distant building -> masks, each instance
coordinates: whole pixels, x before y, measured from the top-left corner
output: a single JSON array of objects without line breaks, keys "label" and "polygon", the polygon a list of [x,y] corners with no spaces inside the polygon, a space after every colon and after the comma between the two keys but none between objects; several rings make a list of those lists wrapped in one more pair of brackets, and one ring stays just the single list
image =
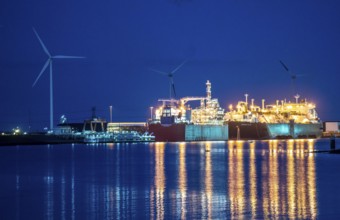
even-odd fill
[{"label": "distant building", "polygon": [[140,133],[143,133],[147,131],[147,123],[145,122],[110,122],[112,123],[107,123],[107,131],[110,132],[130,131],[136,131]]},{"label": "distant building", "polygon": [[323,124],[324,132],[332,132],[339,133],[340,131],[340,122],[338,121],[332,121],[334,122],[329,121],[328,122],[324,122]]},{"label": "distant building", "polygon": [[340,122],[338,121],[325,121],[327,122],[323,122],[323,136],[327,137],[328,136],[340,136]]},{"label": "distant building", "polygon": [[[61,127],[70,127],[73,133],[74,132],[82,132],[84,128],[84,123],[67,123],[63,124],[58,124],[58,128]],[[96,126],[95,131],[99,132],[103,131],[102,130],[101,126]],[[90,124],[87,123],[85,126],[85,130],[91,130]],[[107,123],[103,123],[104,129],[105,131],[107,127]]]},{"label": "distant building", "polygon": [[72,127],[68,125],[62,124],[63,125],[59,125],[53,129],[53,133],[57,135],[64,135],[71,134],[72,132]]}]

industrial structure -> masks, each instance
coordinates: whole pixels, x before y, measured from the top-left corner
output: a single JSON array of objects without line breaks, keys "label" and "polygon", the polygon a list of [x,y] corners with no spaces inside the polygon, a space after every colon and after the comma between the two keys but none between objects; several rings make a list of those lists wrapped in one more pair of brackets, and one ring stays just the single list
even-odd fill
[{"label": "industrial structure", "polygon": [[[217,99],[211,97],[211,84],[209,80],[206,83],[206,97],[185,97],[178,100],[174,99],[159,99],[162,105],[156,109],[149,122],[149,131],[155,135],[157,141],[183,141],[206,140],[250,139],[294,138],[313,138],[320,137],[322,125],[315,109],[317,105],[304,99],[299,100],[300,96],[296,94],[294,102],[283,100],[277,100],[275,104],[265,105],[265,101],[263,98],[261,106],[256,105],[253,98],[248,102],[248,94],[245,94],[245,101],[239,101],[235,107],[229,105],[229,111],[225,113],[225,111],[220,105]],[[187,103],[190,101],[200,101],[199,106],[193,109]]]},{"label": "industrial structure", "polygon": [[211,94],[211,84],[208,79],[206,83],[206,97],[203,99],[201,99],[201,105],[197,108],[192,110],[192,116],[191,120],[193,124],[204,125],[223,125],[224,109],[220,107],[218,100],[219,99],[212,99]]},{"label": "industrial structure", "polygon": [[293,120],[296,123],[308,124],[310,123],[314,124],[320,122],[318,115],[315,109],[316,107],[314,103],[309,102],[305,99],[299,100],[300,96],[298,95],[295,96],[295,102],[283,100],[277,100],[275,104],[265,105],[265,101],[266,100],[262,99],[262,107],[254,104],[254,99],[251,99],[250,105],[248,102],[248,94],[245,94],[245,101],[239,101],[234,109],[233,105],[229,105],[229,112],[226,113],[225,117],[225,121],[236,121],[249,122],[272,123],[288,123]]}]

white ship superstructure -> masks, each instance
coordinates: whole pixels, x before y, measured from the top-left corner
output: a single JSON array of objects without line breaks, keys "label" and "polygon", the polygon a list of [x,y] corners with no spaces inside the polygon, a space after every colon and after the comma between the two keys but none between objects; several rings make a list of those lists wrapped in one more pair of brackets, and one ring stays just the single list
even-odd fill
[{"label": "white ship superstructure", "polygon": [[206,86],[206,91],[207,95],[205,99],[201,101],[201,105],[197,108],[192,110],[191,116],[191,120],[193,124],[208,125],[223,125],[224,109],[220,107],[218,100],[218,99],[214,98],[213,100],[211,97],[211,84],[208,79]]},{"label": "white ship superstructure", "polygon": [[248,94],[245,94],[246,98],[246,101],[239,101],[235,107],[232,105],[229,106],[229,111],[225,115],[225,121],[253,122],[270,123],[290,123],[292,120],[295,123],[307,124],[311,124],[320,123],[316,109],[315,111],[316,105],[315,104],[304,99],[299,100],[300,96],[298,95],[295,96],[295,102],[283,100],[277,100],[275,104],[265,105],[265,101],[266,100],[262,99],[262,106],[254,105],[254,99],[252,99],[250,105],[248,102]]},{"label": "white ship superstructure", "polygon": [[[158,101],[162,102],[162,106],[156,109],[154,116],[152,119],[152,123],[170,124],[175,123],[200,124],[198,125],[222,125],[224,116],[224,109],[220,107],[218,99],[211,97],[211,84],[209,80],[206,83],[206,97],[184,97],[179,100],[171,99],[161,99]],[[199,101],[200,103],[199,107],[192,109],[187,103],[190,101]]]}]

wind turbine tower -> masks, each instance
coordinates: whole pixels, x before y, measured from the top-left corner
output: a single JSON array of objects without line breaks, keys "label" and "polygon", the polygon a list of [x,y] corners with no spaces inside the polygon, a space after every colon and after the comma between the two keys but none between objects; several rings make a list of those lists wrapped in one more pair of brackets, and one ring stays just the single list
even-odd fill
[{"label": "wind turbine tower", "polygon": [[48,57],[48,58],[39,74],[33,84],[32,87],[34,87],[40,78],[47,68],[49,65],[50,73],[50,128],[52,131],[53,127],[53,72],[52,63],[54,59],[67,59],[80,58],[84,58],[86,57],[74,56],[56,55],[52,56],[43,42],[35,29],[33,27],[33,30],[41,45],[45,53]]}]

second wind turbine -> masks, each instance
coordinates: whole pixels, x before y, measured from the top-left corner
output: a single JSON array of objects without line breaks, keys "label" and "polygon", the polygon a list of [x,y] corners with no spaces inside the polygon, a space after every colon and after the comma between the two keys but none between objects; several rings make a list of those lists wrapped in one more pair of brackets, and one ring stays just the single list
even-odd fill
[{"label": "second wind turbine", "polygon": [[47,49],[45,45],[38,34],[36,30],[33,27],[33,30],[41,45],[48,58],[43,67],[41,71],[34,82],[32,86],[33,87],[34,87],[40,78],[43,73],[44,73],[48,66],[50,67],[50,130],[53,130],[53,80],[52,67],[52,63],[53,59],[67,59],[80,58],[84,58],[86,57],[74,56],[56,55],[52,56]]},{"label": "second wind turbine", "polygon": [[188,61],[186,60],[183,62],[173,70],[170,72],[165,72],[154,69],[151,68],[150,70],[154,72],[159,73],[168,77],[169,77],[169,82],[170,92],[169,90],[170,96],[170,101],[172,98],[172,93],[174,94],[174,98],[176,98],[176,94],[174,82],[173,77],[175,72],[176,72]]}]

